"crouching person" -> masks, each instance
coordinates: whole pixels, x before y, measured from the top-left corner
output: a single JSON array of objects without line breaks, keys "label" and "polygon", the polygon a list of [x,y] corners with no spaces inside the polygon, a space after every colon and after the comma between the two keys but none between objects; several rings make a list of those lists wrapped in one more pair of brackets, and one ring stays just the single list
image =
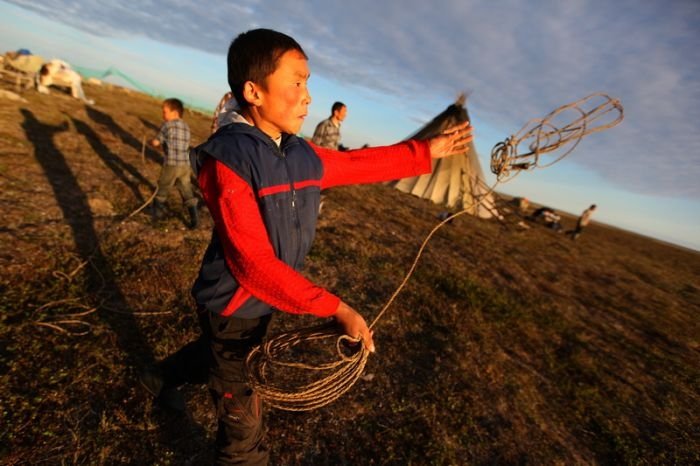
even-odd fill
[{"label": "crouching person", "polygon": [[57,86],[70,87],[72,97],[81,100],[89,105],[93,105],[95,101],[86,97],[82,87],[82,78],[77,72],[73,70],[69,64],[62,60],[54,59],[49,62],[43,64],[37,76],[37,80],[36,84],[38,92],[44,94],[49,94],[48,87],[52,85]]}]

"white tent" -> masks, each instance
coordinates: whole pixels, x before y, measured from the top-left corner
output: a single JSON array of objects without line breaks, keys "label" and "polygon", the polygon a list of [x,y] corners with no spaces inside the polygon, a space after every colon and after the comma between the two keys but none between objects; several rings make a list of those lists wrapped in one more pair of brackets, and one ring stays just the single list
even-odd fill
[{"label": "white tent", "polygon": [[[469,150],[465,153],[438,160],[433,160],[433,169],[432,173],[416,177],[403,179],[390,183],[395,187],[400,190],[432,201],[439,204],[444,204],[451,209],[467,209],[470,214],[483,218],[489,218],[497,214],[492,196],[486,183],[474,144],[470,142],[468,146]],[[469,119],[465,105],[466,97],[462,94],[456,101],[411,137],[415,139],[427,139],[438,134],[446,128]]]}]

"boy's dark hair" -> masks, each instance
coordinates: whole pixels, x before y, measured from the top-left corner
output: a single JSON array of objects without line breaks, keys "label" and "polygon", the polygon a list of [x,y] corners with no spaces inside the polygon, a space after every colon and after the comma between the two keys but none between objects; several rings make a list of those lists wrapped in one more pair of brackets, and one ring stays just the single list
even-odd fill
[{"label": "boy's dark hair", "polygon": [[248,103],[243,96],[244,82],[251,81],[266,89],[266,78],[276,70],[278,62],[282,55],[291,50],[299,51],[307,60],[307,56],[299,44],[291,37],[279,32],[268,29],[257,29],[248,31],[237,36],[230,45],[227,56],[228,82],[232,92],[238,104],[243,108],[248,107]]},{"label": "boy's dark hair", "polygon": [[166,106],[171,110],[177,111],[181,118],[184,112],[184,106],[181,100],[180,100],[176,98],[169,98],[163,101],[163,105]]},{"label": "boy's dark hair", "polygon": [[337,101],[332,106],[331,113],[332,115],[336,113],[334,112],[341,110],[345,105],[344,103]]},{"label": "boy's dark hair", "polygon": [[596,209],[597,205],[596,207],[596,204],[593,204],[589,207],[592,209]]}]

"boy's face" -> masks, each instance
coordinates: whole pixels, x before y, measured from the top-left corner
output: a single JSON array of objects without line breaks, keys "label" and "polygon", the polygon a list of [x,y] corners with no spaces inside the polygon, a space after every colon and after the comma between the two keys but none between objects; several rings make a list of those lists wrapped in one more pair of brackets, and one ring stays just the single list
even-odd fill
[{"label": "boy's face", "polygon": [[165,103],[162,107],[162,116],[164,121],[171,121],[180,118],[180,114],[176,110],[169,108]]},{"label": "boy's face", "polygon": [[259,101],[253,104],[256,108],[259,117],[256,122],[256,126],[271,137],[276,138],[282,133],[295,134],[300,130],[306,116],[311,99],[307,86],[307,82],[310,75],[306,58],[296,50],[291,50],[284,53],[280,58],[276,70],[266,78],[266,86],[256,86],[259,93]]}]

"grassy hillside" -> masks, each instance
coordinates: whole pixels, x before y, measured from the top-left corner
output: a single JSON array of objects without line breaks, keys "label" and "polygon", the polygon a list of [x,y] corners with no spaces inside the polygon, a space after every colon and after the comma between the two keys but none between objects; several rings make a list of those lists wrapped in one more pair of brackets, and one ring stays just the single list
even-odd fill
[{"label": "grassy hillside", "polygon": [[[319,410],[303,414],[271,410],[266,413],[273,464],[697,464],[700,460],[700,254],[594,223],[576,242],[543,227],[519,229],[511,216],[501,223],[462,216],[439,232],[426,251],[410,285],[376,327],[377,354],[370,357],[365,376],[340,401]],[[50,97],[25,91],[26,102],[0,100],[0,202],[2,209],[0,268],[0,464],[209,464],[215,424],[205,387],[185,387],[190,413],[184,418],[158,409],[139,387],[135,377],[141,367],[172,352],[198,334],[189,290],[210,235],[211,220],[206,212],[200,229],[187,231],[180,199],[170,196],[171,217],[153,226],[145,212],[126,218],[149,198],[159,171],[160,154],[142,147],[143,137],[152,137],[160,123],[160,105],[155,99],[115,88],[86,86],[86,93],[98,102],[90,108],[55,90]],[[328,193],[315,244],[304,273],[373,318],[395,289],[442,208],[382,185],[333,189]],[[187,112],[195,144],[207,138],[210,117]],[[279,315],[271,332],[310,324],[313,319]]]}]

